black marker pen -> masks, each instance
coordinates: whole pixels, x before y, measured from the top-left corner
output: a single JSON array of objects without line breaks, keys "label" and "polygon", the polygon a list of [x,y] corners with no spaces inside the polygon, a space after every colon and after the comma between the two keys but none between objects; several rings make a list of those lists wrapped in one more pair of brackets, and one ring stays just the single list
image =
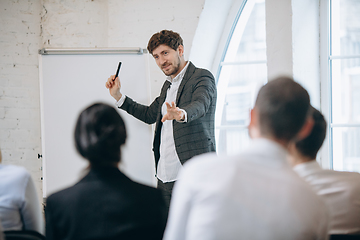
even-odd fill
[{"label": "black marker pen", "polygon": [[113,81],[117,78],[119,73],[122,62],[119,62],[119,63],[116,73],[115,77]]}]

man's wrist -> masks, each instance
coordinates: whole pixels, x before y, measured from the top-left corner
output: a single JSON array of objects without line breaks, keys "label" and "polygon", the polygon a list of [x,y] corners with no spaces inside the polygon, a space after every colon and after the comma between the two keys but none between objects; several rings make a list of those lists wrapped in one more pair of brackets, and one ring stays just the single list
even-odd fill
[{"label": "man's wrist", "polygon": [[114,98],[117,102],[122,98],[122,94],[120,93],[118,94],[117,94],[113,96]]},{"label": "man's wrist", "polygon": [[179,122],[180,122],[184,123],[187,122],[187,114],[185,110],[181,109],[178,109],[181,111],[181,115],[180,120],[176,120]]},{"label": "man's wrist", "polygon": [[185,115],[183,111],[181,111],[181,114],[180,121],[184,121],[185,117]]},{"label": "man's wrist", "polygon": [[116,103],[116,105],[119,109],[123,104],[125,100],[126,96],[127,95],[122,95],[121,93],[121,97]]}]

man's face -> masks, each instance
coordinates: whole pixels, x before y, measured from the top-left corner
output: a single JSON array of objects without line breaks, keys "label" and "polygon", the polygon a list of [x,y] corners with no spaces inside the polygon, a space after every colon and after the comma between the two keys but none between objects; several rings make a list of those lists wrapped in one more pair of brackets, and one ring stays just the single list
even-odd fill
[{"label": "man's face", "polygon": [[152,54],[157,64],[167,77],[168,76],[175,77],[180,71],[180,67],[181,59],[180,61],[181,54],[179,51],[181,47],[179,46],[177,50],[175,50],[170,47],[166,45],[162,44],[157,47],[157,48],[153,50]]}]

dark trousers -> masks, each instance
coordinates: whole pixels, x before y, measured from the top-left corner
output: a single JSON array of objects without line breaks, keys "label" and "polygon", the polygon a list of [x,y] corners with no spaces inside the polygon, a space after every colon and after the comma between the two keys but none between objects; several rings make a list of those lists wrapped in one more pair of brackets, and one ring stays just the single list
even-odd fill
[{"label": "dark trousers", "polygon": [[170,204],[172,193],[173,188],[175,181],[174,182],[170,182],[164,183],[160,180],[158,178],[158,183],[157,188],[161,190],[162,194],[166,204],[168,210],[169,210]]}]

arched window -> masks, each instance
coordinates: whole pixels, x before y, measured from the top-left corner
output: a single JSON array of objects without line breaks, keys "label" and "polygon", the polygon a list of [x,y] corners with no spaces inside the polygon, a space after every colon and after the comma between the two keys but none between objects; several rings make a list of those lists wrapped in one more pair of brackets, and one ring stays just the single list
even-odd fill
[{"label": "arched window", "polygon": [[217,87],[218,95],[216,115],[216,129],[217,151],[220,154],[233,154],[242,150],[248,146],[249,138],[247,127],[249,123],[250,110],[253,106],[257,92],[262,85],[266,83],[267,79],[266,52],[265,11],[265,0],[248,0],[243,1],[234,22],[227,41],[219,66]]}]

